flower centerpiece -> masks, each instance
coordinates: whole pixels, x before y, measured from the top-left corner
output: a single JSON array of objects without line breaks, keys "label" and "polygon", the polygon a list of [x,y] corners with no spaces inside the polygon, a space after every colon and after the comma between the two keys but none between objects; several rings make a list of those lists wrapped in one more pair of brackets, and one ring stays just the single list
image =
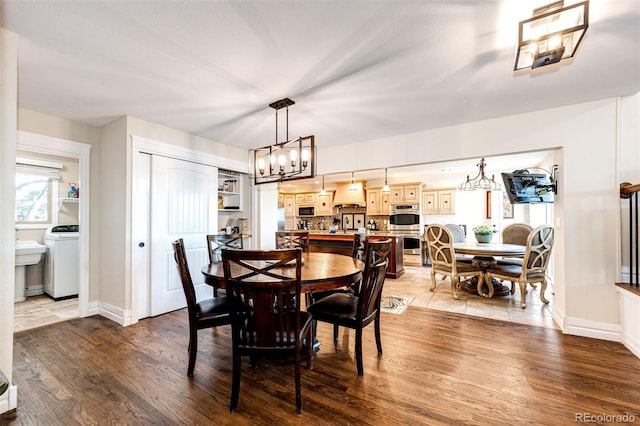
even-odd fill
[{"label": "flower centerpiece", "polygon": [[493,229],[486,225],[481,225],[473,228],[474,234],[475,232],[475,237],[478,243],[488,243],[491,241],[493,234]]}]

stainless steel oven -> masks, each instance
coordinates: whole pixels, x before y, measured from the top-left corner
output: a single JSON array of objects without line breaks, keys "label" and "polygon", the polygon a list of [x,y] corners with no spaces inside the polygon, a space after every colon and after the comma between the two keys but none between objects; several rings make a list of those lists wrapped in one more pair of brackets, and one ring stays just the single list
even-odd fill
[{"label": "stainless steel oven", "polygon": [[389,231],[400,233],[404,233],[406,231],[411,234],[415,233],[420,234],[420,216],[419,205],[390,205],[389,227]]},{"label": "stainless steel oven", "polygon": [[390,205],[389,231],[395,233],[403,235],[404,239],[403,255],[421,255],[420,224],[420,212],[419,205],[404,205]]}]

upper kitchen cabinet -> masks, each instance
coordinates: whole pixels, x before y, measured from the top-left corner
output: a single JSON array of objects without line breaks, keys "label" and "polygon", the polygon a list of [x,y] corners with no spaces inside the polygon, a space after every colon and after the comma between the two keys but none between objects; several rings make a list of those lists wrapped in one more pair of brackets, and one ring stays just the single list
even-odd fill
[{"label": "upper kitchen cabinet", "polygon": [[227,212],[236,211],[242,211],[243,207],[243,199],[242,195],[243,183],[243,175],[240,173],[220,169],[218,172],[218,210]]},{"label": "upper kitchen cabinet", "polygon": [[316,204],[315,213],[316,216],[333,216],[333,210],[332,206],[333,200],[333,191],[326,191],[326,194],[319,193],[315,195]]},{"label": "upper kitchen cabinet", "polygon": [[296,213],[295,210],[295,194],[284,194],[283,199],[284,197],[284,202],[285,216],[290,217],[294,217]]},{"label": "upper kitchen cabinet", "polygon": [[377,188],[373,189],[368,189],[366,193],[366,198],[367,202],[366,213],[368,215],[389,215],[389,203],[390,193],[383,193],[381,188]]},{"label": "upper kitchen cabinet", "polygon": [[390,186],[389,202],[393,204],[404,203],[419,203],[420,186],[421,187],[420,183],[415,183],[413,184],[407,184],[395,186]]},{"label": "upper kitchen cabinet", "polygon": [[316,194],[314,193],[298,193],[300,194],[295,194],[295,201],[296,205],[306,205],[308,206],[315,205],[316,199]]},{"label": "upper kitchen cabinet", "polygon": [[449,188],[447,189],[436,189],[422,192],[422,214],[455,214],[455,189]]}]

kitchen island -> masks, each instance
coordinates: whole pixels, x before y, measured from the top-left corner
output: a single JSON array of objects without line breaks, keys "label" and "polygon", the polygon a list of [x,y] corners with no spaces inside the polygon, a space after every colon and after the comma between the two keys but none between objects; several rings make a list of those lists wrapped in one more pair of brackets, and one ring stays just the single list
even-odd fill
[{"label": "kitchen island", "polygon": [[[309,250],[312,252],[325,252],[341,254],[350,256],[352,251],[353,239],[354,231],[330,233],[327,231],[311,231],[309,234]],[[367,234],[369,238],[374,240],[391,239],[391,250],[389,254],[389,262],[386,275],[387,278],[398,278],[404,274],[403,250],[404,240],[402,235],[378,231],[374,231]]]}]

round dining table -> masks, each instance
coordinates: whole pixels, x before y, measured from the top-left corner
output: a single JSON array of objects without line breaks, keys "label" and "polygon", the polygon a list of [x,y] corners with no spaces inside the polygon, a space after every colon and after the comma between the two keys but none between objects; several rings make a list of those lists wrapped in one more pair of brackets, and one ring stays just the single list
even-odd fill
[{"label": "round dining table", "polygon": [[[364,267],[364,263],[360,260],[345,255],[330,253],[308,252],[302,254],[301,279],[301,292],[309,292],[329,290],[348,286],[361,280]],[[218,288],[226,288],[222,261],[211,263],[203,266],[201,271],[205,278],[205,283]],[[281,274],[294,276],[295,268],[287,266],[273,270]]]},{"label": "round dining table", "polygon": [[476,265],[481,267],[483,273],[483,280],[471,279],[460,284],[461,289],[466,292],[491,298],[495,295],[500,296],[504,296],[510,294],[510,288],[504,285],[500,281],[492,279],[489,283],[484,277],[488,268],[497,265],[496,256],[501,257],[524,257],[526,250],[526,246],[510,244],[488,243],[454,243],[454,250],[456,254],[466,254],[474,256],[472,262]]}]

